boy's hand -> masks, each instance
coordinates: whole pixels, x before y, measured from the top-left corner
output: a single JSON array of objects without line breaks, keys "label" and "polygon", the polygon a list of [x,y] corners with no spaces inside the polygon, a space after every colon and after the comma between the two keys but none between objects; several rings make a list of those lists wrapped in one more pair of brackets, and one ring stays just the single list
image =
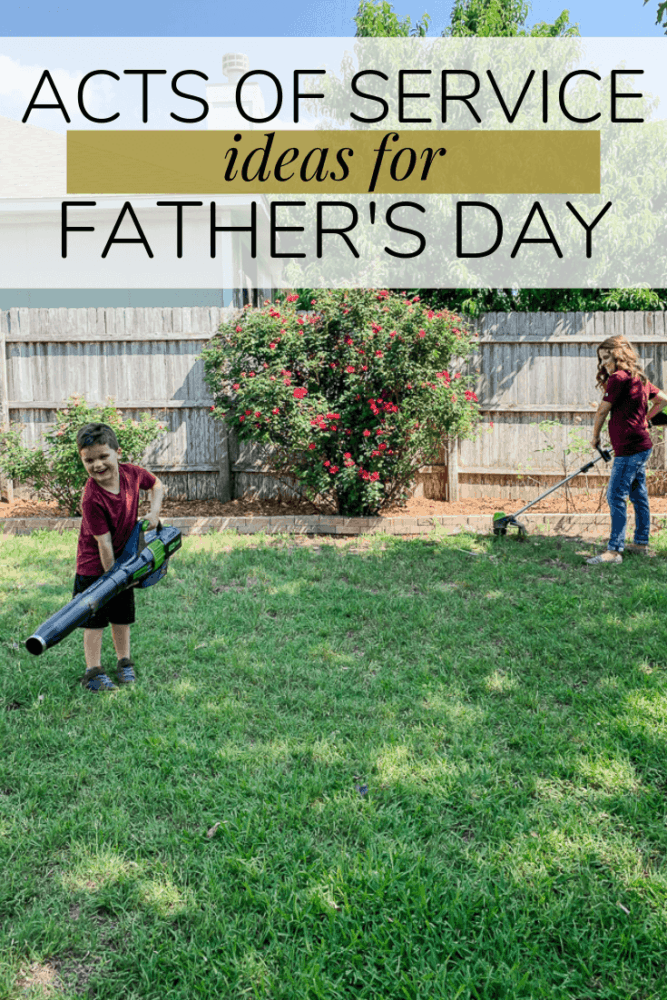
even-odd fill
[{"label": "boy's hand", "polygon": [[159,517],[156,513],[156,516],[149,512],[144,519],[148,521],[149,526],[149,530],[156,529],[159,523]]}]

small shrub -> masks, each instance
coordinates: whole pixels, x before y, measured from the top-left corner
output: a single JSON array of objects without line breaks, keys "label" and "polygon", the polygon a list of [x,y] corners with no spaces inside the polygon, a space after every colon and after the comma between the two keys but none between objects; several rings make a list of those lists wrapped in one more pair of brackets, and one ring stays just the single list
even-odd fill
[{"label": "small shrub", "polygon": [[331,502],[340,513],[349,516],[374,514],[391,502],[404,499],[418,469],[436,458],[445,435],[470,435],[478,420],[477,398],[468,379],[452,369],[470,354],[471,338],[459,317],[445,310],[435,311],[414,298],[384,290],[339,290],[314,293],[308,316],[297,313],[298,294],[289,295],[280,303],[257,310],[246,309],[240,317],[226,324],[204,350],[205,378],[215,401],[213,413],[238,431],[239,436],[274,446],[269,460],[274,476],[298,481],[306,496]]},{"label": "small shrub", "polygon": [[0,470],[9,478],[24,483],[32,483],[33,494],[42,500],[55,501],[72,516],[80,512],[80,505],[84,487],[88,477],[79,456],[76,444],[76,434],[83,424],[94,422],[106,423],[114,429],[122,452],[122,461],[138,462],[146,449],[163,431],[164,426],[146,412],[141,414],[140,420],[123,419],[111,401],[102,406],[89,406],[82,397],[75,395],[68,399],[64,408],[57,411],[55,424],[45,435],[44,448],[30,448],[21,443],[22,425],[13,425],[8,432],[0,433]]}]

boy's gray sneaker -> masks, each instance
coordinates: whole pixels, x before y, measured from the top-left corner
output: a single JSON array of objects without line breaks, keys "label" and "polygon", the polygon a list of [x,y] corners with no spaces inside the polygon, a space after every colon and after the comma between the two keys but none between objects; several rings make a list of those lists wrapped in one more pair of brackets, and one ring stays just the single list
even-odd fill
[{"label": "boy's gray sneaker", "polygon": [[130,658],[123,658],[117,661],[116,675],[118,684],[128,684],[136,681],[136,676],[134,670],[134,661]]},{"label": "boy's gray sneaker", "polygon": [[85,689],[93,692],[97,692],[103,690],[115,690],[116,687],[100,665],[96,667],[88,668],[81,679],[81,684]]}]

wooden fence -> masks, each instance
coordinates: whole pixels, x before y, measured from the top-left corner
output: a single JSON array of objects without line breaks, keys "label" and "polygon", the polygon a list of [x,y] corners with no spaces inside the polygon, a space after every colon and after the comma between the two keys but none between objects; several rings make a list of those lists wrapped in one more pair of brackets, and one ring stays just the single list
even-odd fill
[{"label": "wooden fence", "polygon": [[[0,422],[22,422],[27,443],[37,443],[68,395],[78,392],[90,402],[102,402],[111,395],[120,409],[133,417],[146,409],[168,425],[168,432],[148,451],[144,462],[165,481],[170,495],[189,499],[230,498],[251,489],[265,496],[275,492],[262,447],[242,445],[208,414],[211,403],[203,381],[202,348],[229,313],[221,307],[184,308],[14,309],[0,313]],[[466,496],[527,494],[562,475],[561,454],[573,430],[589,437],[599,396],[595,388],[595,345],[609,336],[623,332],[636,346],[650,380],[663,387],[667,384],[667,326],[664,313],[602,313],[487,314],[478,322],[479,346],[469,370],[479,370],[478,391],[484,418],[478,438],[445,446],[440,465],[423,470],[417,488],[427,496]],[[651,467],[666,469],[663,445],[655,447]],[[548,436],[539,432],[538,423],[548,419],[559,423]],[[553,451],[539,451],[551,443]]]},{"label": "wooden fence", "polygon": [[203,381],[202,349],[228,314],[222,307],[176,308],[14,309],[0,313],[0,402],[4,421],[23,423],[25,443],[36,444],[55,419],[55,411],[72,393],[80,393],[90,402],[104,402],[109,395],[126,416],[137,417],[141,411],[149,411],[169,429],[147,452],[144,463],[165,480],[169,495],[192,499],[215,497],[228,500],[232,492],[228,435],[224,425],[209,418],[210,399]]},{"label": "wooden fence", "polygon": [[[649,379],[661,387],[667,385],[667,326],[663,312],[603,312],[594,313],[489,313],[478,322],[479,349],[470,366],[471,371],[479,370],[477,392],[485,418],[478,439],[458,443],[458,487],[460,496],[515,495],[519,486],[526,497],[563,476],[562,454],[574,432],[589,439],[600,395],[595,386],[597,344],[611,336],[623,334],[635,345]],[[665,451],[660,432],[660,442],[651,457],[650,467],[665,470]],[[559,426],[544,435],[537,425],[546,420],[557,421]],[[597,486],[606,475],[598,465],[602,476],[589,477]],[[587,455],[576,463],[581,466],[587,459]],[[540,450],[553,444],[553,451]]]}]

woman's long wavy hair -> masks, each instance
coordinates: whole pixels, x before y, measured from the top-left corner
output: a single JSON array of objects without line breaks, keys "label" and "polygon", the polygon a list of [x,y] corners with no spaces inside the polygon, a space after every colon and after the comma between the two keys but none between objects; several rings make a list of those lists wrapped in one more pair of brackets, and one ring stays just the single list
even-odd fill
[{"label": "woman's long wavy hair", "polygon": [[597,349],[598,368],[596,379],[596,384],[604,393],[610,375],[600,361],[600,351],[605,350],[610,352],[616,364],[616,369],[626,370],[630,375],[639,377],[644,387],[647,383],[647,377],[639,365],[638,355],[628,340],[622,334],[609,338],[600,344]]}]

